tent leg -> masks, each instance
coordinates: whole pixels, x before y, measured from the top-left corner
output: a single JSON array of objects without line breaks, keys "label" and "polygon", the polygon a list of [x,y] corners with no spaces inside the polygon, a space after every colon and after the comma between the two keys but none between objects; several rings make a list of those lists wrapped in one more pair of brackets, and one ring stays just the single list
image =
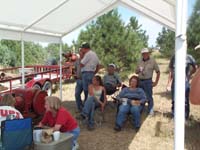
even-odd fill
[{"label": "tent leg", "polygon": [[62,38],[60,41],[60,98],[62,102]]},{"label": "tent leg", "polygon": [[[24,73],[24,41],[23,38],[21,38],[21,62],[22,64],[21,64],[21,69],[22,69],[21,75],[22,74],[22,88],[25,88],[25,73]],[[23,37],[23,36],[22,36]]]},{"label": "tent leg", "polygon": [[185,120],[185,81],[185,74],[186,54],[187,49],[186,36],[186,32],[187,12],[187,0],[177,0],[176,7],[176,38],[175,49],[176,47],[175,56],[175,105],[175,120],[174,139],[174,149],[177,150],[184,150],[184,136],[185,130],[184,132]]}]

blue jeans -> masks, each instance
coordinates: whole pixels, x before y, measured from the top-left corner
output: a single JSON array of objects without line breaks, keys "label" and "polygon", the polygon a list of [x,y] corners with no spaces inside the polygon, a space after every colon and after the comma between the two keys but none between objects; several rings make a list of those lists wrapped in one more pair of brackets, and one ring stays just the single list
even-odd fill
[{"label": "blue jeans", "polygon": [[80,128],[78,127],[74,129],[74,130],[66,132],[64,133],[68,134],[71,133],[69,134],[73,134],[72,145],[72,149],[73,147],[77,142],[78,137],[80,134]]},{"label": "blue jeans", "polygon": [[153,109],[154,103],[152,93],[153,95],[152,88],[153,88],[152,84],[152,80],[150,79],[148,80],[140,80],[139,83],[139,87],[143,89],[146,95],[148,103],[148,113],[152,111]]},{"label": "blue jeans", "polygon": [[100,105],[95,99],[93,96],[89,96],[86,101],[83,108],[82,115],[86,116],[88,119],[88,125],[91,127],[95,126],[94,125],[94,116],[95,108],[99,107]]},{"label": "blue jeans", "polygon": [[120,127],[122,127],[124,122],[125,122],[126,118],[128,113],[131,112],[132,116],[132,122],[135,127],[140,127],[140,116],[141,106],[132,106],[129,104],[125,105],[121,104],[119,107],[119,109],[116,120],[116,125]]},{"label": "blue jeans", "polygon": [[94,77],[94,72],[82,72],[82,78],[83,88],[85,96],[85,101],[87,99],[88,93],[88,88],[89,84],[93,83],[92,82],[92,78]]},{"label": "blue jeans", "polygon": [[[188,119],[189,117],[190,110],[189,95],[190,89],[190,85],[188,81],[186,81],[185,84],[185,118]],[[175,86],[174,79],[171,86],[171,90],[172,102],[172,109],[171,107],[172,111],[172,115],[174,116],[174,98],[175,94],[174,96],[175,91],[174,93],[175,89]]]},{"label": "blue jeans", "polygon": [[83,107],[83,104],[81,98],[81,94],[83,90],[83,86],[82,81],[81,79],[77,79],[76,81],[75,94],[76,104],[79,111],[81,111]]}]

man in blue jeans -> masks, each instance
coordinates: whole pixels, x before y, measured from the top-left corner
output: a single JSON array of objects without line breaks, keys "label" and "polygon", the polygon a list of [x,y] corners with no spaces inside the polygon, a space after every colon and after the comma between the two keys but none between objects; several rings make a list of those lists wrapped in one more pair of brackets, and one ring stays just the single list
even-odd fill
[{"label": "man in blue jeans", "polygon": [[[153,92],[153,87],[155,87],[158,83],[160,76],[160,70],[158,65],[156,61],[151,57],[150,56],[150,52],[148,48],[143,48],[141,51],[142,57],[137,66],[136,73],[138,74],[139,80],[139,87],[143,89],[144,90],[147,97],[148,103],[148,113],[149,115],[153,115],[154,114],[153,105],[154,107]],[[153,74],[155,70],[156,74],[156,78],[155,81],[152,80]]]},{"label": "man in blue jeans", "polygon": [[[196,72],[196,63],[194,59],[191,55],[187,54],[186,59],[186,71],[185,88],[185,118],[188,119],[189,117],[190,110],[189,97],[190,88],[190,84],[189,82],[192,74]],[[171,89],[172,105],[172,118],[174,115],[174,97],[175,81],[174,82],[175,74],[175,56],[174,54],[170,61],[169,66],[169,74],[167,86],[167,91],[171,85]]]},{"label": "man in blue jeans", "polygon": [[83,57],[83,53],[80,48],[79,52],[79,56],[80,55],[78,59],[76,60],[74,65],[75,67],[75,77],[76,81],[75,94],[75,98],[78,111],[81,112],[83,107],[83,103],[81,98],[81,94],[83,90],[83,86],[82,79],[81,71],[80,62]]},{"label": "man in blue jeans", "polygon": [[100,66],[99,63],[99,59],[95,52],[90,49],[90,47],[89,43],[83,42],[80,48],[83,53],[84,56],[82,60],[81,61],[80,67],[81,65],[82,80],[83,88],[85,96],[86,96],[85,99],[86,101],[88,94],[88,88],[89,84],[91,84],[92,83],[92,79],[94,76],[98,71]]}]

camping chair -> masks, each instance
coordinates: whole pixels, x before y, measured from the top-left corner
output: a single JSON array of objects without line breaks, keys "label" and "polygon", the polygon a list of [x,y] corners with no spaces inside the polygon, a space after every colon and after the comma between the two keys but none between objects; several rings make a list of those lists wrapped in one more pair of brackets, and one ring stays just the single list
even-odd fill
[{"label": "camping chair", "polygon": [[128,86],[124,85],[126,84],[122,84],[120,88],[117,88],[116,92],[111,95],[110,95],[113,101],[112,101],[115,106],[110,105],[114,108],[117,108],[117,113],[118,111],[119,105],[120,105],[122,101],[119,99],[117,97],[122,89]]},{"label": "camping chair", "polygon": [[1,138],[2,144],[0,148],[0,150],[24,150],[32,145],[33,137],[33,133],[32,120],[31,118],[27,118],[25,119],[20,119],[8,120],[2,121],[1,126]]}]

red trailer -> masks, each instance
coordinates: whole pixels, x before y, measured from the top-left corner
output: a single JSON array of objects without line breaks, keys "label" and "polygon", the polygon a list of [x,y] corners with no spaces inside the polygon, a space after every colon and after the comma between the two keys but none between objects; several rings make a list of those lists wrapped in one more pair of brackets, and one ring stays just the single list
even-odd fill
[{"label": "red trailer", "polygon": [[[58,65],[36,65],[34,66],[26,66],[24,67],[25,77],[25,86],[24,90],[22,87],[22,83],[21,81],[22,77],[21,75],[22,71],[21,67],[17,67],[1,69],[0,70],[1,75],[0,80],[0,100],[3,93],[12,93],[15,98],[16,102],[15,106],[23,115],[25,117],[39,118],[43,115],[45,111],[44,104],[45,103],[44,99],[47,95],[51,95],[52,93],[52,84],[60,81],[60,66]],[[74,61],[77,59],[74,59],[70,61],[69,60],[65,62],[65,63],[62,67],[62,79],[66,80],[70,79],[73,75],[74,65]]]}]

